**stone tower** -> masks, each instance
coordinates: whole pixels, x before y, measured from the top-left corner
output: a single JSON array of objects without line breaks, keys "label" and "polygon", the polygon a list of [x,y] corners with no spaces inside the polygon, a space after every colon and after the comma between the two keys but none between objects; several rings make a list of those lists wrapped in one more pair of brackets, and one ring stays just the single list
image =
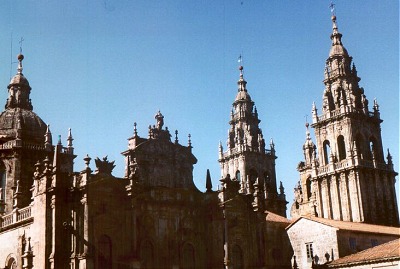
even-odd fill
[{"label": "stone tower", "polygon": [[380,125],[382,122],[377,101],[373,102],[372,111],[369,110],[368,102],[363,88],[359,86],[360,79],[357,74],[356,68],[342,42],[342,35],[338,30],[336,16],[332,15],[333,31],[331,35],[332,44],[326,64],[324,78],[325,89],[323,94],[321,115],[318,115],[315,103],[312,108],[312,126],[315,130],[316,146],[311,140],[307,123],[306,141],[303,147],[305,160],[299,163],[300,180],[295,189],[295,202],[292,207],[291,212],[292,217],[303,215],[311,215],[338,220],[397,226],[399,222],[395,188],[395,178],[397,174],[394,170],[391,156],[388,150],[386,163],[384,157]]},{"label": "stone tower", "polygon": [[244,194],[253,194],[255,189],[255,184],[257,185],[258,191],[262,193],[265,209],[286,217],[286,200],[282,183],[279,185],[280,192],[278,195],[276,180],[275,163],[276,155],[273,141],[271,140],[269,149],[266,149],[265,141],[261,130],[259,126],[260,121],[257,110],[246,88],[247,83],[243,76],[243,67],[239,66],[240,76],[238,83],[238,90],[231,113],[230,126],[227,143],[227,149],[224,153],[222,143],[219,147],[219,161],[221,168],[221,175],[223,179],[229,175],[230,178],[239,182],[240,186],[239,193]]},{"label": "stone tower", "polygon": [[[46,131],[46,125],[41,118],[34,113],[30,98],[31,88],[28,81],[22,73],[23,68],[22,63],[24,57],[21,53],[18,57],[18,66],[17,73],[11,80],[8,86],[8,98],[5,106],[5,110],[0,114],[0,150],[1,154],[0,171],[0,213],[9,213],[15,208],[19,208],[27,206],[31,200],[30,189],[33,183],[33,172],[36,161],[44,159],[46,155],[45,139]],[[48,137],[47,145],[51,145],[51,134],[47,129]]]}]

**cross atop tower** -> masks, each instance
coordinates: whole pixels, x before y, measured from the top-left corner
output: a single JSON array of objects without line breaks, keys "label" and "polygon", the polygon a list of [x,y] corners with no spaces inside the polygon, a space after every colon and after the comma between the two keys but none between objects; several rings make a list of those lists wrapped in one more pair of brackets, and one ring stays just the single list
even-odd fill
[{"label": "cross atop tower", "polygon": [[20,46],[20,54],[22,54],[22,44],[24,40],[23,37],[21,37],[19,42]]},{"label": "cross atop tower", "polygon": [[329,6],[329,7],[331,11],[332,17],[336,16],[335,4],[334,4],[332,0]]}]

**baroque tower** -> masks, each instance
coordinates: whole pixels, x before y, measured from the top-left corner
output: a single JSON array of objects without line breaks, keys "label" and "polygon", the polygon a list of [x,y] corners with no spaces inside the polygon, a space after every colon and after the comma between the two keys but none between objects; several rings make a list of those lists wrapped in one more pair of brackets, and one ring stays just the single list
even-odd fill
[{"label": "baroque tower", "polygon": [[286,217],[286,200],[282,183],[280,183],[280,193],[278,194],[277,190],[275,166],[275,147],[271,138],[270,148],[266,150],[266,146],[262,131],[259,126],[260,121],[257,110],[246,88],[247,83],[243,76],[243,67],[239,66],[240,76],[238,83],[238,91],[232,106],[231,116],[229,121],[230,127],[228,134],[227,149],[224,153],[222,144],[219,145],[219,161],[221,168],[221,174],[222,178],[227,178],[228,174],[232,180],[236,180],[240,184],[239,193],[251,195],[256,191],[262,194],[263,206],[265,209]]},{"label": "baroque tower", "polygon": [[31,88],[28,81],[22,73],[23,68],[22,63],[24,56],[19,53],[17,73],[11,80],[8,86],[8,98],[6,102],[5,109],[0,116],[0,150],[1,154],[0,171],[0,213],[9,213],[15,208],[21,208],[27,206],[31,200],[30,189],[33,183],[33,173],[34,165],[38,159],[43,159],[46,154],[45,142],[46,136],[46,131],[48,134],[47,139],[48,145],[51,145],[51,134],[42,119],[33,112],[33,108],[30,97]]},{"label": "baroque tower", "polygon": [[300,180],[295,189],[295,201],[291,209],[292,217],[308,215],[338,220],[397,226],[399,221],[395,189],[395,178],[397,174],[394,170],[391,156],[388,149],[385,163],[380,124],[384,121],[380,118],[379,105],[375,99],[370,112],[368,102],[363,88],[359,86],[359,79],[356,68],[342,42],[342,35],[338,30],[336,17],[333,13],[332,19],[333,25],[333,32],[331,36],[332,44],[325,67],[324,78],[325,89],[323,94],[321,115],[320,116],[314,103],[312,107],[312,126],[315,131],[316,145],[312,142],[307,123],[306,141],[303,147],[305,160],[299,163]]}]

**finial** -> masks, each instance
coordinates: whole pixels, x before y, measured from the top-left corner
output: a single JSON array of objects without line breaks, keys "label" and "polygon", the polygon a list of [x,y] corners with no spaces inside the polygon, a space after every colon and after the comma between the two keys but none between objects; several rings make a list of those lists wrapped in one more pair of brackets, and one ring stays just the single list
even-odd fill
[{"label": "finial", "polygon": [[280,185],[279,190],[280,188],[280,194],[283,195],[284,193],[284,189],[282,181],[280,181]]},{"label": "finial", "polygon": [[149,131],[148,136],[149,139],[152,138],[152,128],[150,124],[148,127]]},{"label": "finial", "polygon": [[394,164],[392,162],[392,157],[390,153],[389,148],[387,150],[387,161],[389,165],[390,165]]},{"label": "finial", "polygon": [[70,127],[68,130],[67,145],[67,147],[71,148],[73,145],[72,141],[74,140],[72,136],[72,132]]},{"label": "finial", "polygon": [[271,138],[270,143],[271,150],[272,148],[273,150],[275,146],[274,143],[273,138]]},{"label": "finial", "polygon": [[134,135],[136,138],[137,134],[137,124],[138,123],[134,122]]},{"label": "finial", "polygon": [[45,146],[51,146],[52,142],[52,137],[50,129],[50,125],[48,123],[45,135]]},{"label": "finial", "polygon": [[179,140],[178,139],[178,130],[175,130],[175,144],[178,144]]},{"label": "finial", "polygon": [[329,6],[329,7],[331,11],[332,17],[331,16],[332,20],[332,21],[336,21],[336,14],[335,5],[332,0]]},{"label": "finial", "polygon": [[188,134],[188,147],[191,148],[192,148],[191,135],[192,134]]},{"label": "finial", "polygon": [[373,107],[374,111],[379,111],[379,105],[376,98],[374,98],[374,103]]},{"label": "finial", "polygon": [[20,54],[17,56],[17,58],[19,63],[18,64],[17,72],[18,74],[22,74],[23,67],[22,66],[22,62],[24,58],[24,55]]},{"label": "finial", "polygon": [[88,154],[87,154],[85,158],[83,159],[85,162],[86,168],[87,170],[91,168],[89,167],[91,159]]},{"label": "finial", "polygon": [[305,115],[305,123],[306,121],[305,125],[307,129],[307,131],[309,126],[308,119],[308,115]]},{"label": "finial", "polygon": [[58,135],[58,145],[62,145],[61,139],[61,135]]},{"label": "finial", "polygon": [[239,67],[240,73],[240,77],[243,78],[243,61],[241,53],[240,56],[238,58]]},{"label": "finial", "polygon": [[211,192],[212,190],[212,183],[209,169],[207,169],[206,180],[206,192]]}]

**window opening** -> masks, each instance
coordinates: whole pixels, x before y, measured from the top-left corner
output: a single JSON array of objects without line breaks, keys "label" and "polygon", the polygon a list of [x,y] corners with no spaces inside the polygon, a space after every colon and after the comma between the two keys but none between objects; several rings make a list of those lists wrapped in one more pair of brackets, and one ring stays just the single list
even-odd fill
[{"label": "window opening", "polygon": [[313,253],[313,243],[311,242],[307,243],[306,242],[306,247],[307,261],[310,262],[312,261],[314,256]]}]

